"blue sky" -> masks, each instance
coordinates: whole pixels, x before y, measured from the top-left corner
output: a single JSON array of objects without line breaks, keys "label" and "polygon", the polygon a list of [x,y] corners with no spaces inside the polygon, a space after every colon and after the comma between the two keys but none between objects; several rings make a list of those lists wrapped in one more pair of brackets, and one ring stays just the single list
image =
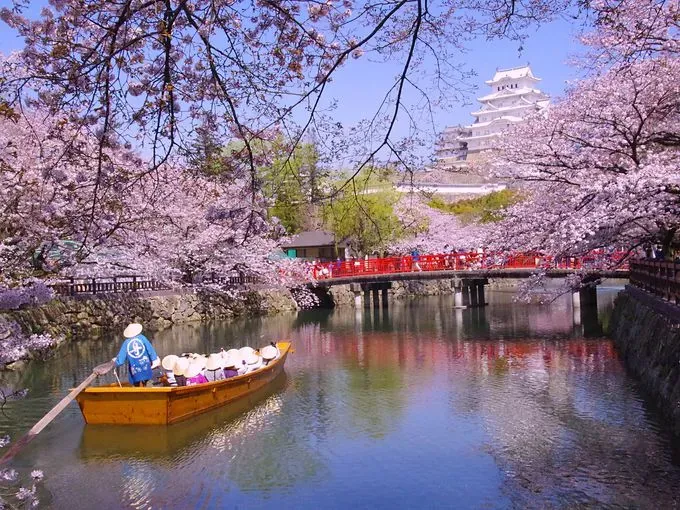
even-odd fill
[{"label": "blue sky", "polygon": [[[438,131],[449,125],[471,123],[474,119],[469,112],[476,110],[476,98],[485,94],[490,89],[484,82],[492,77],[497,68],[507,68],[530,64],[535,75],[542,79],[538,86],[555,100],[562,95],[568,82],[578,78],[581,71],[567,62],[583,50],[577,38],[581,25],[559,19],[529,33],[528,39],[521,44],[523,50],[519,51],[520,42],[475,40],[470,46],[470,51],[461,56],[461,61],[469,65],[478,74],[470,81],[478,88],[467,96],[466,104],[460,104],[446,110],[435,112],[435,123]],[[344,122],[352,123],[374,111],[394,78],[400,70],[399,63],[373,63],[369,59],[343,69],[331,85],[329,92],[341,102],[341,106],[335,114]]]},{"label": "blue sky", "polygon": [[[539,86],[555,100],[562,94],[568,81],[579,77],[579,69],[569,65],[567,61],[582,49],[576,38],[579,25],[560,19],[529,32],[528,37],[522,44],[522,51],[518,50],[519,42],[475,40],[471,43],[469,51],[460,59],[478,74],[471,81],[478,89],[467,97],[468,104],[460,104],[435,113],[435,129],[439,131],[448,125],[472,123],[471,111],[475,110],[475,98],[486,93],[487,85],[483,82],[492,77],[497,68],[513,67],[530,63],[535,75],[543,79]],[[328,89],[329,96],[338,99],[339,107],[333,114],[343,124],[350,125],[374,113],[384,94],[399,71],[399,62],[377,63],[369,57],[365,56],[356,61],[352,61],[340,71]],[[6,54],[21,47],[21,41],[12,30],[0,21],[0,51]],[[408,127],[401,123],[396,130],[397,136],[406,134]],[[29,12],[37,13],[43,2],[33,2]],[[0,0],[0,6],[9,6],[8,0]]]}]

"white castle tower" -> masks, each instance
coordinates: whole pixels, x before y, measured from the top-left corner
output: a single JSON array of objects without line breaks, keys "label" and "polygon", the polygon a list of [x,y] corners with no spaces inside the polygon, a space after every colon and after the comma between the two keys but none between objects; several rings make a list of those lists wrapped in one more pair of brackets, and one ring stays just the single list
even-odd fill
[{"label": "white castle tower", "polygon": [[[541,79],[534,76],[528,65],[509,69],[497,70],[493,78],[485,82],[491,89],[489,93],[477,99],[482,106],[471,114],[476,118],[473,124],[464,127],[446,128],[440,137],[435,156],[439,166],[460,166],[464,160],[474,160],[480,152],[494,148],[499,133],[511,125],[522,121],[530,114],[547,106],[550,98],[536,87]],[[457,139],[451,139],[454,133],[461,134]]]}]

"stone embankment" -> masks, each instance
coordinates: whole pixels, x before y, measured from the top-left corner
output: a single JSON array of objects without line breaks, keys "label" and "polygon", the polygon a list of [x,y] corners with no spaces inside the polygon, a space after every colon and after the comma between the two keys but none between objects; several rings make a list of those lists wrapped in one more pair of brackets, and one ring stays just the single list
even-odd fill
[{"label": "stone embankment", "polygon": [[646,392],[652,397],[664,416],[671,422],[674,433],[680,436],[680,306],[674,305],[637,288],[627,286],[625,291],[621,292],[616,300],[610,328],[610,333],[629,370],[638,378]]},{"label": "stone embankment", "polygon": [[94,334],[124,326],[130,322],[142,322],[149,330],[158,330],[175,324],[193,321],[216,319],[230,319],[235,317],[261,315],[296,310],[298,306],[288,290],[270,289],[244,292],[235,297],[231,294],[213,291],[137,294],[114,294],[84,298],[69,298],[55,299],[41,306],[0,314],[4,318],[19,324],[26,335],[48,333],[55,337],[62,336],[69,338]]}]

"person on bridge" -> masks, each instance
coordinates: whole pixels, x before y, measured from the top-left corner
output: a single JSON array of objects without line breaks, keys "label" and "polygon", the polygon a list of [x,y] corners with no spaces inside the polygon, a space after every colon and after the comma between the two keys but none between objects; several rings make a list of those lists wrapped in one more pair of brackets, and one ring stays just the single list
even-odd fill
[{"label": "person on bridge", "polygon": [[419,264],[419,253],[418,248],[415,248],[411,253],[413,267],[419,271],[423,271]]},{"label": "person on bridge", "polygon": [[152,369],[160,364],[160,360],[155,350],[147,338],[141,334],[143,328],[141,324],[137,323],[132,323],[127,326],[122,335],[127,339],[123,343],[117,357],[113,358],[117,367],[127,363],[128,369],[128,378],[131,385],[136,386],[145,386],[148,381],[152,378]]}]

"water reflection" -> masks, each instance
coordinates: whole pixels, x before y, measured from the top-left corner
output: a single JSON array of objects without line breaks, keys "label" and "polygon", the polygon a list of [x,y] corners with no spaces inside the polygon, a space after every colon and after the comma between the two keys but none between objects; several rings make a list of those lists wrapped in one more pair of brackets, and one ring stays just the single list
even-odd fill
[{"label": "water reflection", "polygon": [[[378,308],[317,311],[230,324],[218,323],[181,327],[151,335],[158,352],[208,351],[223,347],[264,344],[275,338],[291,338],[296,349],[286,363],[287,377],[241,404],[168,427],[84,427],[77,409],[72,409],[41,435],[18,462],[38,466],[48,473],[46,484],[55,507],[85,507],[75,494],[88,492],[88,507],[265,507],[273,503],[286,507],[361,507],[452,506],[471,508],[552,508],[582,506],[673,507],[680,471],[672,456],[676,445],[622,367],[611,342],[584,320],[575,321],[569,298],[546,306],[513,304],[509,292],[488,294],[490,305],[484,309],[455,310],[449,297],[416,299]],[[13,433],[24,430],[52,404],[65,389],[86,376],[92,366],[113,355],[119,341],[105,338],[66,346],[62,356],[45,365],[36,364],[20,378],[33,389],[30,401],[12,404],[0,426]],[[596,324],[605,321],[613,294],[602,293]]]}]

